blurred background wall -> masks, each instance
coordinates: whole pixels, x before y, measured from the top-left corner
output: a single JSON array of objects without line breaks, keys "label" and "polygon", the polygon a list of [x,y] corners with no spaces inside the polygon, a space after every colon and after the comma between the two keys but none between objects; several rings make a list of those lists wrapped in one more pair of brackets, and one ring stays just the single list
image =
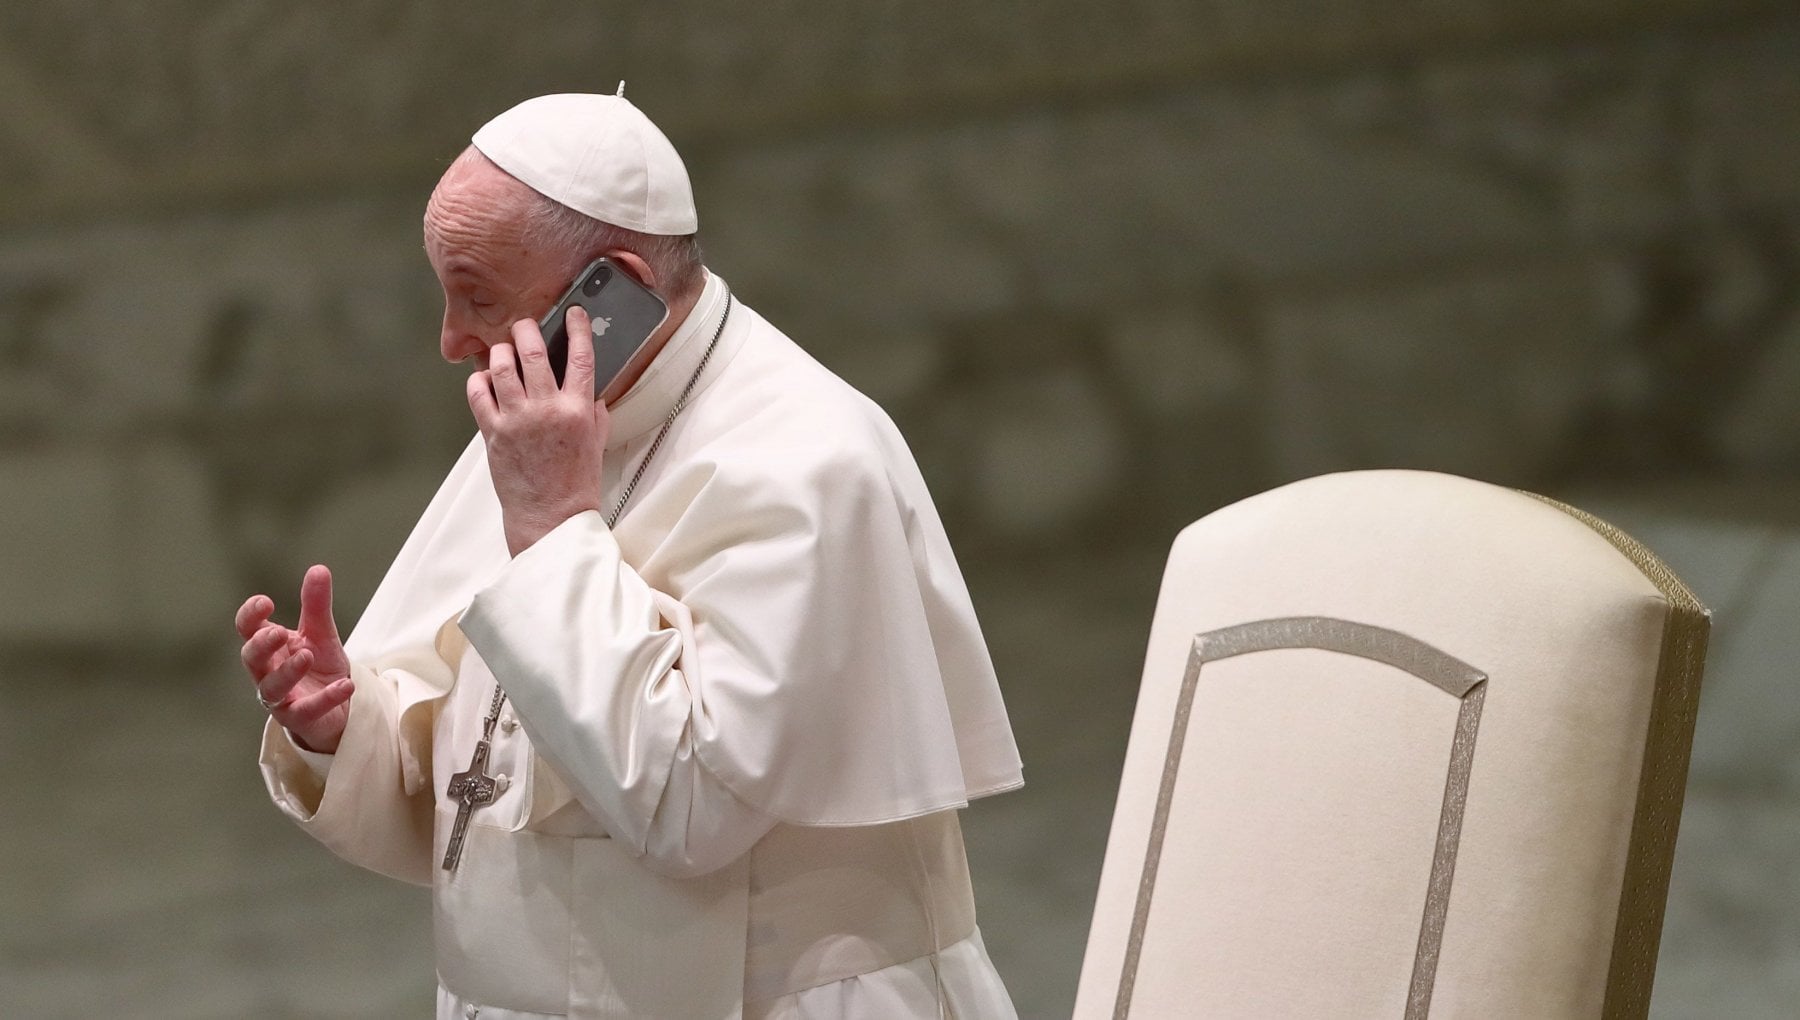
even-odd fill
[{"label": "blurred background wall", "polygon": [[1800,998],[1800,726],[1789,621],[1800,604],[1800,10],[1774,0],[1353,0],[1312,4],[1225,0],[714,4],[34,0],[0,7],[0,1016],[420,1016],[432,985],[426,898],[341,865],[275,815],[253,772],[259,711],[237,669],[229,615],[251,590],[291,607],[305,565],[331,563],[348,623],[471,429],[456,369],[436,360],[438,296],[418,239],[425,195],[476,125],[534,93],[611,90],[619,79],[678,144],[693,175],[709,262],[750,303],[890,411],[913,445],[961,556],[991,640],[1027,762],[1028,790],[976,806],[965,819],[988,943],[1027,1017],[1067,1015],[1163,553],[1178,527],[1229,501],[1316,472],[1371,466],[1429,467],[1552,493],[1613,517],[1671,559],[1720,614],[1655,1001],[1659,1016],[1787,1016]]}]

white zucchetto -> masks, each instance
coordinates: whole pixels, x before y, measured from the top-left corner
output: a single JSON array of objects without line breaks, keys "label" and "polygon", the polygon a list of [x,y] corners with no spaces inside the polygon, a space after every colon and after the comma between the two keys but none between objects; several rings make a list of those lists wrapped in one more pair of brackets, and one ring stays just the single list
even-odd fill
[{"label": "white zucchetto", "polygon": [[687,170],[671,142],[642,112],[621,95],[555,94],[528,99],[492,119],[472,136],[473,145],[503,170],[552,200],[613,225],[655,235],[687,235],[697,231],[697,217]]}]

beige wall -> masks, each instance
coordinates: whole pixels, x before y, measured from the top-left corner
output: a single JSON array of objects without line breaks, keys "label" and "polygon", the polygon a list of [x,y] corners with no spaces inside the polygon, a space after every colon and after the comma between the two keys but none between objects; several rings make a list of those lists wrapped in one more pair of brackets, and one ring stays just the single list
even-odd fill
[{"label": "beige wall", "polygon": [[23,570],[0,581],[0,650],[84,640],[76,610],[97,607],[125,621],[117,640],[207,643],[219,603],[247,587],[286,583],[312,558],[341,561],[352,604],[469,427],[452,370],[433,363],[434,291],[415,234],[428,184],[473,125],[526,93],[609,86],[619,75],[689,154],[712,262],[748,300],[889,408],[912,439],[962,548],[1005,557],[1071,541],[1160,544],[1184,520],[1272,483],[1325,470],[1383,464],[1431,467],[1541,488],[1684,475],[1785,479],[1800,463],[1800,325],[1793,302],[1800,182],[1800,22],[1769,4],[1339,4],[1313,14],[1285,4],[885,5],[861,18],[836,5],[761,5],[728,15],[616,5],[469,5],[446,18],[435,4],[14,5],[0,23],[0,518]]}]

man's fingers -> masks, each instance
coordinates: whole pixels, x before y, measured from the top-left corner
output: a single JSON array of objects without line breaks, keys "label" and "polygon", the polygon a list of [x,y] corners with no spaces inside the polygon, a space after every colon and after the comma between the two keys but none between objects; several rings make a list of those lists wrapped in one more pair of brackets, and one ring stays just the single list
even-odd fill
[{"label": "man's fingers", "polygon": [[335,643],[339,642],[338,633],[332,611],[332,579],[329,569],[321,563],[310,567],[303,579],[301,590],[300,629],[303,635],[311,639],[326,639]]},{"label": "man's fingers", "polygon": [[274,607],[273,602],[266,595],[256,594],[246,600],[237,612],[235,619],[235,625],[240,637],[248,640],[254,636],[273,613]]},{"label": "man's fingers", "polygon": [[249,638],[242,647],[241,660],[253,679],[260,680],[271,671],[271,660],[274,654],[286,645],[289,632],[286,628],[273,624],[268,624]]},{"label": "man's fingers", "polygon": [[309,725],[316,722],[326,714],[349,700],[354,691],[354,684],[350,677],[341,677],[319,690],[295,699],[283,708],[279,721],[285,728],[292,729]]},{"label": "man's fingers", "polygon": [[469,404],[477,425],[484,437],[491,435],[498,412],[498,408],[488,372],[480,371],[471,374],[466,386],[466,392]]},{"label": "man's fingers", "polygon": [[572,305],[567,311],[565,322],[567,337],[567,357],[564,377],[563,392],[579,394],[590,400],[595,396],[594,383],[595,357],[591,327],[591,318],[585,309],[578,305]]},{"label": "man's fingers", "polygon": [[518,407],[525,400],[525,390],[519,375],[515,349],[512,344],[503,342],[493,345],[489,350],[487,372],[497,404],[503,410]]},{"label": "man's fingers", "polygon": [[289,657],[257,682],[258,694],[266,703],[278,704],[283,701],[313,665],[312,654],[304,648]]},{"label": "man's fingers", "polygon": [[515,322],[511,329],[515,350],[522,373],[525,392],[529,395],[547,395],[555,392],[557,388],[555,377],[549,363],[545,342],[536,323],[529,319],[520,319]]}]

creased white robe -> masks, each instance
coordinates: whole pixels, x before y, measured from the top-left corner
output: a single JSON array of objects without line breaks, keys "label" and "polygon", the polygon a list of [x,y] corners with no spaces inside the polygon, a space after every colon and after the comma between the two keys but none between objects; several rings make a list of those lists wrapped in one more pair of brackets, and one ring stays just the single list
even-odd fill
[{"label": "creased white robe", "polygon": [[[273,726],[264,738],[263,770],[278,805],[351,862],[434,888],[442,1006],[483,1003],[492,1015],[735,1015],[798,1016],[894,1016],[895,1003],[917,1002],[920,966],[932,977],[927,1015],[1010,1016],[1004,990],[980,946],[953,808],[1021,783],[1017,751],[967,593],[916,465],[887,417],[739,302],[699,383],[613,530],[596,511],[580,514],[510,561],[481,440],[473,441],[425,512],[347,643],[358,688],[337,755],[304,756]],[[615,405],[603,481],[610,502],[637,467],[726,310],[724,282],[711,276],[698,305],[637,385]],[[476,812],[462,863],[453,877],[437,867],[456,808],[440,792],[473,751],[496,675],[510,696],[488,771],[504,776],[502,796]]]}]

